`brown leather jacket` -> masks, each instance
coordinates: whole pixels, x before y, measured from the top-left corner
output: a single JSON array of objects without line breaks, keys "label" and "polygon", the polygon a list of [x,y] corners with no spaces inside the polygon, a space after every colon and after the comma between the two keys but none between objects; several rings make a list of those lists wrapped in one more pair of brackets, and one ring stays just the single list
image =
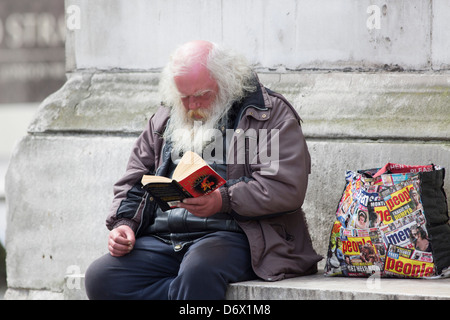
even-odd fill
[{"label": "brown leather jacket", "polygon": [[[300,124],[300,118],[293,108],[282,96],[267,89],[261,85],[257,99],[241,108],[233,138],[234,144],[228,148],[227,169],[227,184],[220,188],[223,202],[222,210],[234,217],[248,237],[251,251],[253,269],[260,278],[269,281],[274,281],[317,272],[317,262],[323,259],[313,249],[303,212],[301,208],[306,192],[311,165],[310,157]],[[161,107],[151,118],[147,126],[135,143],[125,174],[115,185],[114,190],[115,197],[107,221],[107,227],[111,229],[126,223],[138,234],[144,219],[143,214],[148,203],[147,197],[140,194],[137,186],[143,174],[154,171],[161,165],[163,143],[162,134],[169,116],[169,108]],[[140,198],[136,206],[127,206],[125,202],[134,197]],[[265,132],[269,135],[271,143],[263,143]],[[272,159],[269,165],[263,159]],[[118,207],[133,208],[127,211]],[[245,161],[242,160],[241,154],[245,154]]]}]

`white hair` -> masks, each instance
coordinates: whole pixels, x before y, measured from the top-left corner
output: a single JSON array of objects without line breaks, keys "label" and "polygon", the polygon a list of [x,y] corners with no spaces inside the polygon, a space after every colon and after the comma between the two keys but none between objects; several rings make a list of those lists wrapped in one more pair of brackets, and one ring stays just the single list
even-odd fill
[{"label": "white hair", "polygon": [[[220,119],[224,117],[234,103],[244,98],[248,93],[256,90],[255,74],[245,57],[212,42],[212,47],[208,54],[207,59],[201,54],[197,54],[188,47],[182,46],[175,51],[166,67],[162,71],[159,88],[161,100],[165,105],[171,108],[171,119],[163,137],[172,141],[175,152],[190,150],[202,150],[212,138],[203,136],[216,127]],[[186,116],[186,111],[181,101],[181,96],[175,84],[174,77],[183,73],[196,63],[206,64],[207,69],[218,84],[218,92],[214,103],[208,111],[209,115],[204,122],[194,121]]]}]

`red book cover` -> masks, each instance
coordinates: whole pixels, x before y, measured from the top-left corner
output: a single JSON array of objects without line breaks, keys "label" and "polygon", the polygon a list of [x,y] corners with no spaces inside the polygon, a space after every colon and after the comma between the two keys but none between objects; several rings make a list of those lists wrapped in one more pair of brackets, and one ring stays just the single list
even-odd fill
[{"label": "red book cover", "polygon": [[150,175],[144,175],[141,180],[144,189],[149,192],[164,211],[177,206],[179,202],[186,198],[207,195],[227,182],[215,171],[198,155],[192,152],[187,152],[181,159],[174,172],[172,179],[166,177]]},{"label": "red book cover", "polygon": [[196,197],[208,194],[224,184],[225,180],[209,166],[207,165],[200,168],[182,180],[178,182],[182,187],[194,197]]}]

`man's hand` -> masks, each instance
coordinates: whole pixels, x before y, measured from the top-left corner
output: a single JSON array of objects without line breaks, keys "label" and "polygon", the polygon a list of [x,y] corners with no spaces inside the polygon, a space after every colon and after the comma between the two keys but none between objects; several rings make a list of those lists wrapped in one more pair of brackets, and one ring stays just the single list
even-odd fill
[{"label": "man's hand", "polygon": [[108,247],[110,254],[115,257],[119,257],[124,255],[128,253],[133,249],[135,242],[135,236],[134,232],[130,227],[125,225],[122,225],[112,230],[111,230],[109,234]]},{"label": "man's hand", "polygon": [[220,193],[219,189],[217,189],[211,193],[207,195],[196,198],[187,198],[183,200],[183,202],[178,205],[181,208],[185,208],[191,213],[199,217],[208,217],[220,211],[222,207],[222,197]]}]

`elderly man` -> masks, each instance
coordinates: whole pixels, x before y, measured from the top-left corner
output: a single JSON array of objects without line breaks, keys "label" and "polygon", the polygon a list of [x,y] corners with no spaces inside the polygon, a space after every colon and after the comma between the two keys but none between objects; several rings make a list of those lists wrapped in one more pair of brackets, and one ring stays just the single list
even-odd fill
[{"label": "elderly man", "polygon": [[[163,103],[134,144],[125,175],[115,184],[112,208],[106,222],[110,231],[108,245],[109,253],[93,262],[86,272],[86,290],[90,299],[224,299],[228,283],[260,278],[269,281],[315,273],[321,257],[314,252],[301,207],[305,196],[310,168],[310,157],[301,129],[299,116],[285,98],[261,85],[256,75],[242,56],[207,41],[191,41],[177,49],[162,73],[160,91]],[[226,180],[226,184],[208,195],[184,200],[177,208],[162,211],[151,196],[144,191],[140,182],[143,174],[152,174],[170,177],[181,155],[188,150],[196,151]]]}]

